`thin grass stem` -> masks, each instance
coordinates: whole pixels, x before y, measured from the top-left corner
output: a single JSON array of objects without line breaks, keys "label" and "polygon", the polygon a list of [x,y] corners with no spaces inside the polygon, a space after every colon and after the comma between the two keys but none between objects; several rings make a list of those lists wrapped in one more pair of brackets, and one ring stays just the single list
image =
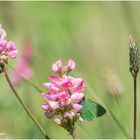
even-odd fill
[{"label": "thin grass stem", "polygon": [[33,115],[28,108],[19,95],[15,88],[10,80],[10,79],[5,68],[5,66],[1,66],[2,68],[2,70],[7,81],[9,85],[9,86],[18,100],[28,115],[32,120],[37,127],[45,138],[48,139],[49,139],[49,136],[46,134],[41,126],[37,121]]},{"label": "thin grass stem", "polygon": [[134,116],[133,129],[133,138],[136,139],[136,135],[137,121],[137,90],[136,92],[137,86],[137,77],[134,77]]}]

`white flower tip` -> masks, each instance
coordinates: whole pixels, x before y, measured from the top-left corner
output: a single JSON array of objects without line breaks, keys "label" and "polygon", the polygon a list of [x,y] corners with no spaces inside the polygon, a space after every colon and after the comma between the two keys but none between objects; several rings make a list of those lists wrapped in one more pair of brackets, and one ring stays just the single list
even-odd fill
[{"label": "white flower tip", "polygon": [[135,46],[136,44],[135,40],[134,39],[130,34],[129,37],[129,45]]}]

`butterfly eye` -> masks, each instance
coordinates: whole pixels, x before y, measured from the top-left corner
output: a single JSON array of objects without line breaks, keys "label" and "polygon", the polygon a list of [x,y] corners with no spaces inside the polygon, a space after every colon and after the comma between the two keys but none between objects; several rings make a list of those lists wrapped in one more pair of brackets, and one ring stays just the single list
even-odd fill
[{"label": "butterfly eye", "polygon": [[80,116],[84,119],[82,120],[90,121],[103,115],[106,113],[106,110],[100,105],[96,103],[89,99],[86,99],[82,101],[83,108],[82,109],[80,113]]}]

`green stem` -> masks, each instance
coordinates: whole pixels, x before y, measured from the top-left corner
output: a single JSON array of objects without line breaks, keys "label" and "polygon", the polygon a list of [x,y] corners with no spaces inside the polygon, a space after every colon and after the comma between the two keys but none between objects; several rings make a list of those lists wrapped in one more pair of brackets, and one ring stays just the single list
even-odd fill
[{"label": "green stem", "polygon": [[76,139],[75,130],[75,128],[73,128],[72,137],[74,139]]},{"label": "green stem", "polygon": [[9,78],[9,77],[5,68],[5,66],[1,66],[2,68],[2,70],[7,81],[10,87],[15,95],[22,106],[26,112],[29,116],[40,131],[45,138],[48,139],[49,139],[48,135],[46,134],[40,125],[34,117],[28,108],[22,100],[18,94],[12,83]]},{"label": "green stem", "polygon": [[40,93],[42,93],[42,90],[38,87],[32,82],[25,78],[23,74],[18,71],[13,67],[11,65],[7,64],[9,67],[10,68],[13,70],[21,77],[28,83],[30,84],[28,85],[30,85],[34,88]]},{"label": "green stem", "polygon": [[135,75],[134,80],[134,116],[133,129],[133,138],[136,139],[136,134],[137,120],[137,90],[136,92],[137,86],[137,78]]}]

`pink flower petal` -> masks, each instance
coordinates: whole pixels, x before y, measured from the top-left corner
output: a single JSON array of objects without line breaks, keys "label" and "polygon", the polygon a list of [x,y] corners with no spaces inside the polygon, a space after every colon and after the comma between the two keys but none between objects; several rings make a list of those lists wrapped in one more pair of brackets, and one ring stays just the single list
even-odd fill
[{"label": "pink flower petal", "polygon": [[14,51],[10,51],[8,54],[9,57],[13,59],[16,58],[18,51],[16,50],[12,50]]},{"label": "pink flower petal", "polygon": [[0,51],[2,47],[3,50],[7,42],[5,39],[1,39],[0,37]]},{"label": "pink flower petal", "polygon": [[51,82],[55,83],[60,81],[61,80],[60,77],[56,76],[48,76],[48,78]]},{"label": "pink flower petal", "polygon": [[74,109],[78,112],[80,112],[80,110],[84,107],[82,105],[78,104],[74,104],[72,105]]},{"label": "pink flower petal", "polygon": [[74,79],[73,82],[72,92],[83,92],[81,91],[85,90],[85,85],[82,79],[78,78],[76,79]]},{"label": "pink flower petal", "polygon": [[67,88],[71,86],[72,82],[66,77],[58,83],[59,86],[63,88]]},{"label": "pink flower petal", "polygon": [[51,93],[52,92],[58,92],[59,91],[59,87],[58,89],[54,84],[50,83],[44,83],[43,85],[49,89]]},{"label": "pink flower petal", "polygon": [[58,94],[58,98],[62,100],[67,100],[69,96],[67,92],[64,91]]},{"label": "pink flower petal", "polygon": [[48,104],[43,104],[42,107],[44,110],[49,110],[49,108],[50,108]]},{"label": "pink flower petal", "polygon": [[72,101],[76,103],[77,103],[81,102],[85,95],[82,93],[73,93],[71,96]]},{"label": "pink flower petal", "polygon": [[62,109],[63,108],[67,106],[67,105],[66,101],[62,100],[60,103]]},{"label": "pink flower petal", "polygon": [[50,107],[52,110],[57,110],[55,109],[59,108],[59,106],[58,102],[52,101],[48,101],[48,103]]},{"label": "pink flower petal", "polygon": [[6,46],[6,49],[10,50],[13,51],[11,50],[16,50],[16,46],[14,42],[10,41],[9,41]]}]

